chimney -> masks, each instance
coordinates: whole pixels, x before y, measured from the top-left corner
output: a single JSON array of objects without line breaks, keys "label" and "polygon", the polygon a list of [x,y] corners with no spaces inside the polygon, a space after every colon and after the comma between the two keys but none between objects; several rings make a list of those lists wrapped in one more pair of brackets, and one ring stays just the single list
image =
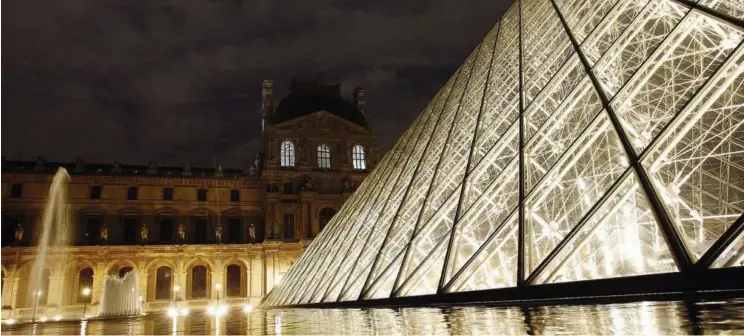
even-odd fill
[{"label": "chimney", "polygon": [[365,94],[366,90],[362,88],[355,88],[353,92],[353,101],[355,105],[357,105],[358,108],[362,114],[365,114],[364,110],[365,106]]},{"label": "chimney", "polygon": [[262,97],[262,131],[269,125],[271,117],[273,113],[273,87],[274,85],[273,80],[263,80]]}]

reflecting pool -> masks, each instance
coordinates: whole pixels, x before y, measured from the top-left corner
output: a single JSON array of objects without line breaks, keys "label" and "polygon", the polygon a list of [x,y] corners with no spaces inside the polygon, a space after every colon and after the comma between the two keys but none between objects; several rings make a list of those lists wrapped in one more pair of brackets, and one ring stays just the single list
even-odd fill
[{"label": "reflecting pool", "polygon": [[2,325],[2,335],[39,334],[97,335],[135,335],[139,334],[172,335],[191,335],[320,334],[409,334],[413,335],[428,334],[489,334],[625,334],[646,335],[669,334],[744,334],[744,299],[737,300],[701,302],[682,301],[668,302],[643,302],[597,305],[568,305],[516,308],[508,308],[481,306],[457,306],[414,308],[324,309],[293,309],[257,310],[245,314],[241,309],[232,309],[219,319],[202,311],[192,311],[188,316],[175,318],[157,314],[131,318],[27,324]]}]

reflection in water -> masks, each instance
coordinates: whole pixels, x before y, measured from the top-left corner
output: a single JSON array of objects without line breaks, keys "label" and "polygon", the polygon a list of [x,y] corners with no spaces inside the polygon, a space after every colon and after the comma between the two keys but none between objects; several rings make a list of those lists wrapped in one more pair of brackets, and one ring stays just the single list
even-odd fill
[{"label": "reflection in water", "polygon": [[36,334],[59,334],[78,335],[111,334],[134,335],[143,334],[170,335],[245,335],[276,334],[427,334],[431,335],[464,334],[486,335],[491,334],[633,334],[643,335],[662,334],[744,333],[744,300],[734,300],[726,302],[645,302],[599,305],[571,305],[513,308],[478,306],[460,306],[405,308],[345,309],[292,309],[256,310],[246,313],[237,307],[218,320],[202,311],[194,311],[188,316],[174,318],[158,314],[152,314],[142,317],[102,320],[55,322],[3,326],[3,335]]}]

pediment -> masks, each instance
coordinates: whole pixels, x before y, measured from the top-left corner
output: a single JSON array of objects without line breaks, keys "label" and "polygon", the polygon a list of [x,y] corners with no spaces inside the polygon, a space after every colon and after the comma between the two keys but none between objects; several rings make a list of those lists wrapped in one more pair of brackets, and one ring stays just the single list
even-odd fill
[{"label": "pediment", "polygon": [[323,131],[334,131],[360,133],[370,133],[370,130],[335,115],[325,110],[321,110],[304,116],[283,122],[273,125],[274,128],[282,130],[304,131],[308,130]]}]

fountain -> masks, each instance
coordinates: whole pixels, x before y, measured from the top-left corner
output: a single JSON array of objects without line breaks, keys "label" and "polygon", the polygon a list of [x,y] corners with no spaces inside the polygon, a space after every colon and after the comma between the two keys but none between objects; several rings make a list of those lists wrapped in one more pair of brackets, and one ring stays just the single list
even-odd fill
[{"label": "fountain", "polygon": [[134,315],[139,313],[138,301],[138,278],[135,271],[130,271],[120,279],[117,275],[107,275],[104,281],[103,292],[103,296],[101,300],[99,316],[125,316]]},{"label": "fountain", "polygon": [[47,260],[50,255],[50,252],[54,252],[54,263],[57,265],[65,265],[66,257],[63,250],[57,247],[69,246],[70,233],[67,195],[67,187],[70,177],[66,169],[60,167],[52,180],[49,191],[49,197],[43,213],[41,229],[42,230],[37,249],[36,257],[31,274],[28,294],[28,298],[33,301],[34,315],[32,319],[35,320],[37,307],[42,294],[46,295],[50,294],[42,291],[48,291],[48,283],[45,283],[44,271],[47,269]]}]

